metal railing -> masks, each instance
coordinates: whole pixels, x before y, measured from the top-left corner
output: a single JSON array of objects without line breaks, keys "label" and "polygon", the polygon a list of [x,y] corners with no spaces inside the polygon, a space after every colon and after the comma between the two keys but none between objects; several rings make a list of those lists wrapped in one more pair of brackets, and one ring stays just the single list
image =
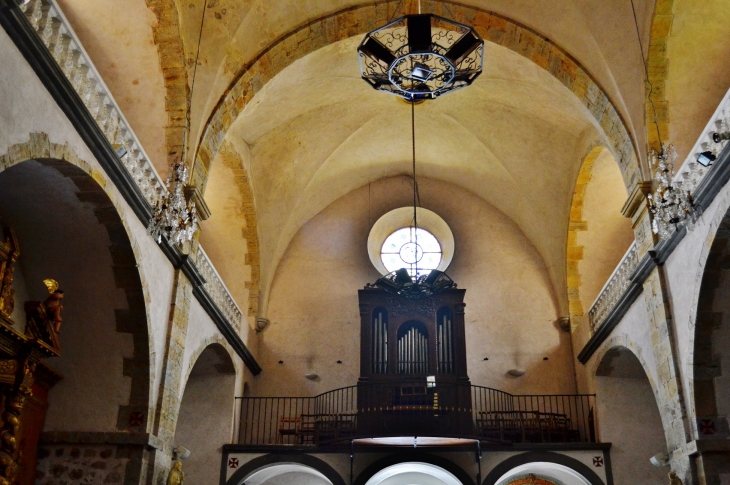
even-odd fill
[{"label": "metal railing", "polygon": [[312,397],[242,397],[239,443],[249,445],[318,445],[347,442],[353,439],[401,436],[435,436],[479,439],[498,443],[544,443],[595,442],[594,423],[595,395],[514,395],[498,390],[485,387],[460,384],[442,384],[430,389],[425,383],[402,382],[391,384],[363,384],[338,389]]}]

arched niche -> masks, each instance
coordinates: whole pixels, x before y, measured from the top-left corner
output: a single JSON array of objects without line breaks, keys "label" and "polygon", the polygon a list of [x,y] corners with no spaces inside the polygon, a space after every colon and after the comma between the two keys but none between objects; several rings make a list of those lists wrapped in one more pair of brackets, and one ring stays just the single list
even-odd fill
[{"label": "arched niche", "polygon": [[600,442],[612,442],[611,457],[615,483],[640,483],[649,485],[666,483],[668,469],[654,467],[648,459],[660,453],[667,454],[667,447],[661,418],[651,384],[639,359],[627,347],[614,347],[606,352],[598,364],[596,373],[597,415]]},{"label": "arched niche", "polygon": [[227,350],[220,344],[215,343],[205,348],[196,361],[189,375],[182,397],[174,439],[174,446],[182,446],[191,451],[190,455],[183,464],[186,480],[192,483],[214,483],[220,474],[221,444],[232,442],[232,432],[234,420],[234,392],[236,375],[234,364]]},{"label": "arched niche", "polygon": [[[16,330],[23,331],[25,322],[23,309],[24,301],[43,301],[48,295],[42,279],[56,279],[65,293],[63,323],[59,337],[61,356],[44,361],[53,370],[43,372],[63,377],[51,389],[34,389],[35,398],[48,391],[48,406],[42,426],[38,467],[39,478],[61,463],[71,459],[63,450],[67,439],[88,453],[98,453],[95,447],[115,448],[108,440],[108,433],[116,431],[143,433],[148,431],[150,384],[150,347],[145,298],[134,252],[124,224],[114,205],[98,182],[82,169],[65,161],[44,158],[20,161],[0,173],[0,218],[16,232],[20,247],[14,284],[16,295],[14,317]],[[24,450],[25,460],[34,461],[31,450]],[[140,471],[132,471],[126,477],[131,480]],[[57,479],[68,478],[62,473]]]}]

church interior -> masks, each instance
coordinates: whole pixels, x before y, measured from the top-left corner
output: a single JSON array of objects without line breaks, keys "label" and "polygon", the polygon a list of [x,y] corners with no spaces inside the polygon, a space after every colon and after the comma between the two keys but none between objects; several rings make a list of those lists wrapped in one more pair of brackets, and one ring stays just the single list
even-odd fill
[{"label": "church interior", "polygon": [[0,485],[582,485],[730,485],[730,259],[730,36],[730,2],[722,0],[0,0]]}]

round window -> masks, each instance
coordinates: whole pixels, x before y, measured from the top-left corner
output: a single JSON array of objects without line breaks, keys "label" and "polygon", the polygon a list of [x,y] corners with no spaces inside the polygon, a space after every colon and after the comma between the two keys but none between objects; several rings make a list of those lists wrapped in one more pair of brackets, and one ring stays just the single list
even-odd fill
[{"label": "round window", "polygon": [[422,228],[407,227],[396,230],[385,239],[381,249],[381,260],[386,269],[391,272],[405,267],[411,276],[419,276],[430,273],[431,270],[438,268],[442,259],[442,253],[441,246],[434,235]]},{"label": "round window", "polygon": [[390,211],[380,217],[372,227],[367,242],[368,255],[375,268],[383,275],[405,267],[413,277],[417,271],[419,276],[427,274],[434,269],[446,271],[454,255],[454,237],[446,222],[437,214],[427,209],[417,207],[418,230],[413,229],[413,207],[402,207]]}]

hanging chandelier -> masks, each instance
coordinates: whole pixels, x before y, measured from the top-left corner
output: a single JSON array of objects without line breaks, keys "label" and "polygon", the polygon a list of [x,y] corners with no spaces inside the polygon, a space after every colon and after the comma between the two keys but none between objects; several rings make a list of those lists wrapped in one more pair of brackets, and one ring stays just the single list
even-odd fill
[{"label": "hanging chandelier", "polygon": [[358,48],[362,76],[373,88],[411,100],[433,99],[469,85],[482,73],[484,42],[474,29],[436,15],[420,13],[399,18],[367,34]]},{"label": "hanging chandelier", "polygon": [[421,14],[419,1],[419,14],[405,16],[367,34],[358,48],[362,77],[375,89],[399,96],[411,103],[412,170],[413,184],[413,224],[412,239],[409,244],[414,248],[412,252],[414,267],[411,275],[405,267],[385,275],[366,288],[378,288],[409,299],[423,298],[457,286],[444,272],[435,269],[426,274],[418,274],[419,253],[417,208],[420,204],[416,175],[415,102],[436,98],[447,93],[470,85],[482,72],[484,43],[480,36],[471,28],[432,14]]},{"label": "hanging chandelier", "polygon": [[209,0],[205,0],[203,6],[190,91],[187,101],[187,110],[185,126],[183,134],[183,147],[180,160],[172,165],[166,181],[167,192],[155,205],[148,229],[148,233],[160,244],[163,237],[171,244],[183,244],[191,241],[198,228],[198,215],[193,200],[187,201],[184,191],[188,178],[187,168],[185,164],[190,126],[190,116],[192,108],[192,99],[194,91],[205,17]]},{"label": "hanging chandelier", "polygon": [[649,207],[652,214],[652,231],[663,239],[669,237],[674,230],[678,230],[684,227],[692,228],[697,220],[698,212],[691,193],[682,180],[675,180],[674,162],[678,156],[672,144],[662,148],[661,152],[657,153],[653,150],[650,155],[650,162],[655,171],[654,179],[657,183],[654,193],[647,196],[649,200]]},{"label": "hanging chandelier", "polygon": [[182,244],[191,241],[198,227],[198,217],[194,202],[185,200],[184,188],[187,181],[187,169],[183,164],[178,162],[172,166],[166,182],[167,192],[155,205],[148,229],[148,233],[160,244],[163,236],[171,243]]}]

